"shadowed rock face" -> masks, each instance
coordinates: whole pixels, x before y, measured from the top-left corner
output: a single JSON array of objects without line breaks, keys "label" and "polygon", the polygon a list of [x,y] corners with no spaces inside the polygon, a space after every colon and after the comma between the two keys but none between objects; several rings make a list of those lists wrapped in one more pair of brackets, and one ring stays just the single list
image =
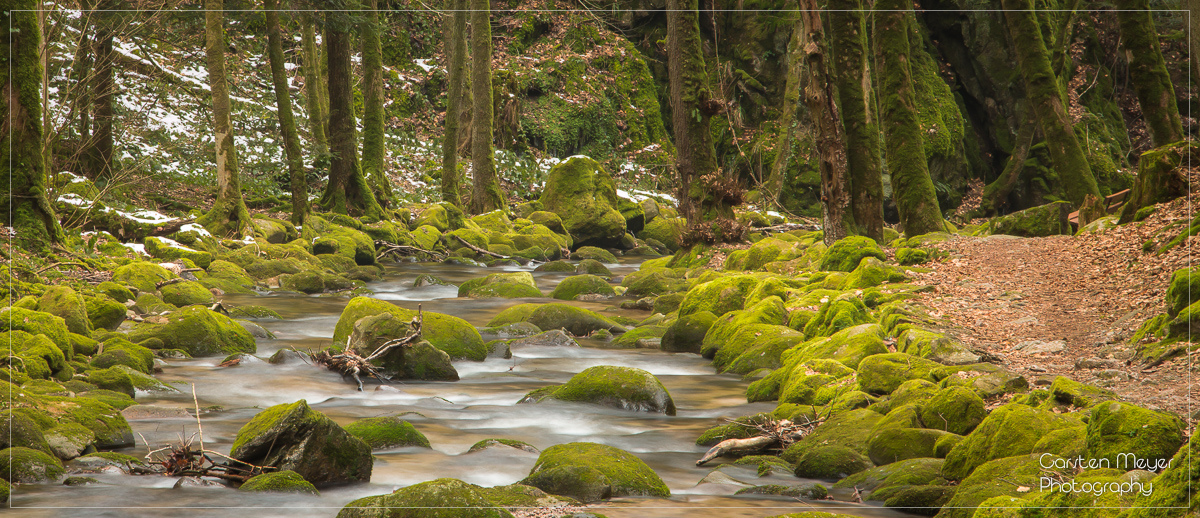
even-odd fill
[{"label": "shadowed rock face", "polygon": [[232,458],[256,465],[294,471],[318,487],[369,481],[373,463],[370,446],[348,433],[325,415],[311,409],[303,399],[295,403],[272,406],[258,414],[239,431],[231,450]]}]

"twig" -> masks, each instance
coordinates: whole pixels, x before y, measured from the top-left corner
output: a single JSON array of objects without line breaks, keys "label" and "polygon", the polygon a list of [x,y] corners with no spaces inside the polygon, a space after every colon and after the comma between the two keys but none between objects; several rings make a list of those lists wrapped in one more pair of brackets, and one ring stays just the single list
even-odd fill
[{"label": "twig", "polygon": [[78,262],[69,261],[65,262],[56,262],[42,268],[34,272],[35,274],[39,274],[49,269],[57,266],[66,265],[77,265],[81,267],[86,270],[91,271],[91,270],[86,264]]},{"label": "twig", "polygon": [[412,256],[424,254],[438,261],[445,260],[446,254],[410,245],[401,245],[382,240],[376,240],[375,244],[380,250],[377,255],[377,260],[381,259],[390,254],[401,256]]},{"label": "twig", "polygon": [[454,237],[461,243],[468,248],[477,253],[494,257],[504,259],[510,259],[510,257],[489,251],[478,247],[468,242],[460,236],[454,234]]},{"label": "twig", "polygon": [[156,289],[160,289],[165,286],[183,282],[186,280],[182,278],[174,278],[166,280],[156,283]]},{"label": "twig", "polygon": [[194,384],[193,382],[191,385],[192,392],[196,415],[196,419],[198,428],[198,435],[200,451],[204,453],[203,432],[200,416],[200,410]]}]

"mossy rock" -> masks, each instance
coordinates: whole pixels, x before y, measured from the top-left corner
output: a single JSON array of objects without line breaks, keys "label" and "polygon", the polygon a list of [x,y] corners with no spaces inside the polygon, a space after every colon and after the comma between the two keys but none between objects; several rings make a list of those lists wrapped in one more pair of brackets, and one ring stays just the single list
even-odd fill
[{"label": "mossy rock", "polygon": [[874,322],[862,300],[850,294],[844,294],[823,303],[817,313],[802,328],[807,337],[830,336],[839,331],[863,324]]},{"label": "mossy rock", "polygon": [[553,212],[545,211],[535,211],[529,215],[529,220],[536,224],[542,225],[557,234],[568,234],[561,218]]},{"label": "mossy rock", "polygon": [[[622,348],[661,348],[661,339],[668,327],[655,325],[646,325],[634,329],[619,336],[611,345]],[[645,347],[649,343],[653,343],[656,347]]]},{"label": "mossy rock", "polygon": [[129,335],[133,342],[141,342],[150,338],[158,338],[163,342],[164,348],[184,350],[193,357],[227,355],[241,352],[253,353],[257,350],[254,337],[237,322],[224,315],[199,306],[189,306],[169,315],[167,324],[138,324]]},{"label": "mossy rock", "polygon": [[671,217],[660,217],[651,221],[639,232],[638,236],[649,243],[652,240],[663,244],[669,252],[675,252],[679,250],[680,246],[680,237],[686,225],[686,220],[683,218]]},{"label": "mossy rock", "polygon": [[185,281],[163,286],[160,290],[164,302],[178,307],[182,307],[192,305],[211,305],[214,300],[213,294],[205,287],[201,283],[194,281]]},{"label": "mossy rock", "polygon": [[592,246],[583,246],[572,252],[572,258],[587,260],[594,260],[603,263],[613,264],[618,262],[615,256],[610,252],[604,249]]},{"label": "mossy rock", "polygon": [[275,472],[260,474],[249,479],[239,487],[239,491],[258,492],[268,492],[297,493],[319,495],[317,488],[294,471],[285,470]]},{"label": "mossy rock", "polygon": [[1054,379],[1049,389],[1054,401],[1060,404],[1081,408],[1088,408],[1097,403],[1117,399],[1116,394],[1109,390],[1084,384],[1063,376],[1059,376]]},{"label": "mossy rock", "polygon": [[38,311],[45,312],[63,319],[69,332],[85,335],[90,334],[92,326],[88,316],[85,300],[72,288],[62,285],[56,285],[48,288],[41,296],[38,301]]},{"label": "mossy rock", "polygon": [[144,242],[146,251],[150,256],[165,262],[174,261],[178,259],[188,259],[201,268],[207,268],[214,258],[211,253],[190,248],[168,239],[152,237],[145,237]]},{"label": "mossy rock", "polygon": [[388,494],[359,498],[348,503],[338,514],[338,518],[512,518],[512,513],[493,504],[487,497],[482,488],[456,479],[443,478],[407,486]]},{"label": "mossy rock", "polygon": [[[35,311],[15,306],[11,306],[0,310],[0,321],[8,322],[8,331],[23,331],[33,336],[44,335],[60,352],[65,361],[71,361],[74,357],[74,352],[69,336],[70,332],[63,318],[40,311]],[[20,346],[13,349],[20,350]]]},{"label": "mossy rock", "polygon": [[907,459],[936,457],[936,443],[950,433],[941,430],[922,428],[884,428],[873,435],[868,446],[868,456],[875,465],[883,465]]},{"label": "mossy rock", "polygon": [[887,353],[874,355],[863,359],[858,366],[858,377],[861,390],[871,394],[889,394],[906,381],[913,379],[923,379],[932,380],[929,372],[942,365],[935,362],[904,353]]},{"label": "mossy rock", "polygon": [[825,338],[814,338],[783,355],[784,362],[791,360],[799,362],[815,359],[830,359],[838,361],[853,369],[858,369],[865,358],[887,352],[887,347],[884,341],[884,332],[879,324],[868,323],[857,325],[840,330]]},{"label": "mossy rock", "polygon": [[550,294],[551,298],[563,300],[574,300],[583,295],[597,295],[605,297],[611,297],[615,295],[613,288],[604,278],[589,274],[573,275],[562,280]]},{"label": "mossy rock", "polygon": [[178,277],[159,265],[147,262],[133,262],[117,268],[113,271],[112,282],[134,287],[141,293],[153,293],[157,291],[156,283]]},{"label": "mossy rock", "polygon": [[208,267],[204,274],[197,274],[198,282],[208,289],[217,288],[228,294],[244,293],[243,294],[253,293],[256,284],[253,278],[240,266],[231,262],[222,260],[215,260]]},{"label": "mossy rock", "polygon": [[626,331],[625,327],[606,317],[602,316],[595,312],[561,303],[542,304],[531,311],[526,321],[544,330],[562,329],[575,336],[587,336],[598,330],[605,330],[615,333],[622,333]]},{"label": "mossy rock", "polygon": [[825,251],[820,261],[819,268],[824,271],[835,271],[850,272],[856,269],[865,257],[873,257],[880,260],[887,260],[886,254],[873,239],[862,236],[848,236],[836,242]]},{"label": "mossy rock", "polygon": [[540,200],[547,210],[559,215],[567,232],[574,237],[578,246],[618,246],[626,231],[625,220],[617,209],[618,203],[613,180],[600,164],[590,158],[579,156],[574,156],[550,168]]},{"label": "mossy rock", "polygon": [[1020,486],[1031,488],[1039,488],[1039,480],[1045,471],[1041,466],[1041,462],[1053,462],[1059,458],[1055,455],[1044,456],[1036,453],[996,458],[980,465],[967,477],[960,482],[952,497],[944,506],[938,516],[945,518],[972,518],[977,508],[986,500],[999,496],[1024,497],[1029,493],[1020,491]]},{"label": "mossy rock", "polygon": [[876,412],[866,409],[857,409],[831,416],[802,440],[791,445],[780,456],[789,462],[796,463],[809,451],[818,447],[834,445],[845,447],[865,455],[868,450],[868,446],[871,429],[884,418]]},{"label": "mossy rock", "polygon": [[1120,518],[1164,518],[1171,515],[1172,508],[1187,508],[1193,513],[1200,509],[1200,504],[1194,497],[1197,484],[1200,480],[1200,463],[1196,462],[1200,455],[1200,442],[1192,438],[1171,458],[1170,466],[1153,479],[1154,489],[1149,495],[1139,494],[1122,514]]},{"label": "mossy rock", "polygon": [[868,469],[842,479],[832,487],[836,489],[856,488],[865,493],[865,499],[874,500],[885,500],[876,493],[886,496],[901,488],[928,485],[943,485],[948,482],[941,475],[941,469],[944,462],[942,459],[926,458],[912,458]]},{"label": "mossy rock", "polygon": [[104,352],[93,357],[90,365],[100,369],[121,365],[142,373],[149,374],[153,372],[155,356],[152,350],[130,342],[120,337],[112,337],[103,343]]},{"label": "mossy rock", "polygon": [[88,318],[93,329],[99,329],[116,330],[119,326],[127,317],[127,308],[122,304],[106,296],[101,296],[97,297],[85,297],[85,304]]},{"label": "mossy rock", "polygon": [[113,299],[119,303],[123,303],[135,298],[134,293],[126,287],[111,281],[105,281],[96,286],[97,291]]},{"label": "mossy rock", "polygon": [[427,438],[410,423],[391,416],[360,419],[344,427],[346,432],[364,441],[374,450],[378,450],[413,446],[427,448],[431,447]]},{"label": "mossy rock", "polygon": [[873,405],[872,409],[886,415],[893,409],[912,404],[920,406],[940,392],[940,388],[935,384],[925,379],[913,379],[903,383],[880,403]]},{"label": "mossy rock", "polygon": [[626,295],[633,297],[642,297],[667,294],[687,290],[687,283],[683,278],[682,271],[663,268],[643,268],[625,276],[620,285],[627,288]]},{"label": "mossy rock", "polygon": [[795,475],[802,478],[837,480],[862,471],[872,467],[871,460],[861,453],[847,447],[836,445],[826,445],[810,449],[803,454],[796,463]]},{"label": "mossy rock", "polygon": [[[787,317],[787,311],[780,297],[770,297],[745,309],[728,312],[718,317],[705,335],[701,348],[701,355],[707,358],[713,358],[729,345],[732,350],[723,354],[724,358],[715,364],[720,368],[721,364],[726,363],[746,348],[746,332],[750,326],[755,326],[759,330],[765,329],[764,326],[782,327]],[[788,328],[784,327],[785,330],[795,332]]]},{"label": "mossy rock", "polygon": [[326,416],[310,408],[303,399],[295,403],[273,406],[259,413],[239,430],[232,446],[230,456],[235,459],[261,466],[272,466],[280,470],[291,470],[318,487],[329,485],[369,481],[372,468],[371,446],[348,433]]},{"label": "mossy rock", "polygon": [[[432,346],[447,353],[451,359],[469,359],[482,362],[487,356],[488,351],[479,332],[473,325],[458,317],[425,311],[423,312],[422,339],[429,342]],[[356,297],[347,304],[334,329],[333,344],[345,344],[353,331],[356,322],[363,317],[387,313],[393,314],[402,322],[408,322],[417,316],[417,312],[400,307],[386,301],[367,297]]]},{"label": "mossy rock", "polygon": [[588,274],[606,278],[613,278],[613,273],[604,264],[594,259],[585,259],[578,264],[574,271],[578,274]]},{"label": "mossy rock", "polygon": [[667,352],[690,352],[699,354],[704,338],[717,319],[716,315],[706,310],[702,310],[679,318],[667,328],[662,338],[661,349]]},{"label": "mossy rock", "polygon": [[642,461],[630,453],[610,446],[592,443],[577,442],[552,446],[542,452],[526,479],[520,483],[533,486],[553,494],[563,494],[585,502],[625,496],[646,496],[669,497],[671,492],[657,474]]},{"label": "mossy rock", "polygon": [[716,426],[705,431],[696,440],[697,446],[712,446],[724,440],[731,439],[741,439],[756,436],[759,432],[758,426],[771,423],[775,420],[770,413],[761,413],[735,419],[730,423]]},{"label": "mossy rock", "polygon": [[909,248],[904,247],[896,249],[895,258],[898,263],[905,266],[922,264],[928,262],[930,258],[929,252],[923,249],[917,248]]},{"label": "mossy rock", "polygon": [[426,225],[430,226],[442,233],[452,230],[462,228],[465,223],[465,216],[461,209],[450,203],[441,203],[430,206],[422,211],[412,225],[413,228],[419,228]]},{"label": "mossy rock", "polygon": [[533,271],[542,272],[574,272],[577,270],[577,266],[569,262],[561,260],[557,260],[544,263],[536,267]]},{"label": "mossy rock", "polygon": [[1161,459],[1164,463],[1176,453],[1184,442],[1185,423],[1177,416],[1162,412],[1157,412],[1127,403],[1113,401],[1097,404],[1092,408],[1087,423],[1087,450],[1084,458],[1095,459],[1107,459],[1113,467],[1128,470],[1134,467],[1131,458],[1146,459],[1153,463]]},{"label": "mossy rock", "polygon": [[537,287],[535,280],[529,272],[514,272],[510,273],[494,273],[481,278],[470,279],[459,286],[458,297],[483,298],[489,298],[493,297],[508,298],[542,297],[542,293]]},{"label": "mossy rock", "polygon": [[940,391],[924,404],[921,413],[922,420],[927,427],[945,431],[959,435],[967,435],[987,417],[984,400],[972,390],[964,387],[949,387]]},{"label": "mossy rock", "polygon": [[521,484],[511,484],[504,486],[498,486],[487,488],[479,488],[487,500],[498,506],[509,508],[550,508],[579,505],[581,503],[573,498],[551,495],[542,490],[535,487]]},{"label": "mossy rock", "polygon": [[[44,334],[32,335],[22,331],[13,331],[2,334],[0,338],[7,334],[8,342],[13,348],[12,352],[14,357],[21,358],[15,363],[13,371],[21,372],[33,379],[48,379],[53,378],[60,381],[67,381],[73,376],[74,370],[63,351]],[[8,350],[0,354],[8,355]]]},{"label": "mossy rock", "polygon": [[889,265],[874,257],[865,257],[853,271],[843,279],[842,289],[848,290],[869,288],[889,283],[900,283],[908,281],[908,277],[902,269]]},{"label": "mossy rock", "polygon": [[37,483],[51,481],[55,481],[64,475],[64,470],[60,461],[45,452],[23,447],[12,447],[0,451],[0,477],[10,483]]},{"label": "mossy rock", "polygon": [[323,293],[326,289],[323,278],[320,273],[313,271],[305,271],[293,274],[284,274],[279,277],[280,283],[280,287],[286,290],[309,294]]},{"label": "mossy rock", "polygon": [[549,387],[535,390],[525,396],[519,403],[537,403],[547,399],[598,404],[628,410],[675,415],[675,405],[669,393],[659,380],[651,374],[643,370],[631,367],[597,366],[587,369],[574,376],[565,384],[553,388]]},{"label": "mossy rock", "polygon": [[132,398],[137,394],[132,381],[127,373],[114,367],[110,367],[92,370],[87,373],[87,381],[92,384],[101,389],[110,390],[124,394]]},{"label": "mossy rock", "polygon": [[[420,341],[407,347],[394,347],[384,354],[373,360],[372,364],[384,375],[389,377],[435,381],[456,381],[460,378],[448,353],[437,349],[426,341]],[[361,318],[355,323],[354,330],[349,340],[349,348],[362,357],[368,357],[390,341],[411,336],[412,328],[409,322],[401,321],[394,313],[381,313]]]},{"label": "mossy rock", "polygon": [[733,275],[718,278],[714,280],[696,285],[687,292],[680,306],[680,317],[685,316],[701,311],[711,311],[716,317],[732,311],[743,309],[746,297],[761,281],[756,275]]},{"label": "mossy rock", "polygon": [[492,438],[479,441],[474,444],[468,449],[466,453],[472,453],[495,447],[499,447],[512,448],[535,454],[540,453],[540,450],[526,442],[518,440],[501,438]]},{"label": "mossy rock", "polygon": [[980,356],[972,352],[964,345],[942,334],[915,327],[908,327],[897,336],[896,347],[897,351],[915,355],[947,365],[961,365],[974,364],[979,361]]},{"label": "mossy rock", "polygon": [[1168,308],[1168,315],[1175,316],[1192,304],[1200,300],[1200,267],[1179,269],[1173,273],[1165,297]]},{"label": "mossy rock", "polygon": [[55,456],[60,459],[67,460],[75,458],[88,451],[95,441],[95,434],[89,429],[75,422],[67,422],[45,431],[46,440]]},{"label": "mossy rock", "polygon": [[1056,235],[1068,235],[1073,234],[1073,230],[1068,220],[1068,215],[1071,211],[1071,203],[1066,201],[1059,201],[1027,209],[995,218],[988,222],[989,231],[993,234],[1003,234],[1024,237],[1040,237]]},{"label": "mossy rock", "polygon": [[419,226],[413,230],[410,234],[415,244],[419,247],[425,250],[433,250],[440,241],[442,234],[436,227],[427,224]]},{"label": "mossy rock", "polygon": [[963,480],[979,466],[989,461],[1014,455],[1024,455],[1036,452],[1036,446],[1041,438],[1056,430],[1082,426],[1078,418],[1069,414],[1059,414],[1034,408],[1020,403],[1010,403],[992,411],[976,429],[947,454],[943,472],[947,479]]},{"label": "mossy rock", "polygon": [[7,410],[0,414],[0,449],[15,447],[20,447],[37,450],[49,454],[53,454],[41,427],[32,419],[28,415]]}]

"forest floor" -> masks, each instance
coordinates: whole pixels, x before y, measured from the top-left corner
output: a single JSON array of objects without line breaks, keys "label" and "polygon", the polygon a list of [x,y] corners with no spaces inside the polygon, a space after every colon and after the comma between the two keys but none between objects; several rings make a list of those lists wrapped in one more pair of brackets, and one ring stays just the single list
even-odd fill
[{"label": "forest floor", "polygon": [[[1003,365],[1024,375],[1032,384],[1045,386],[1058,375],[1111,389],[1130,402],[1191,417],[1200,406],[1199,389],[1192,389],[1197,359],[1191,353],[1149,368],[1135,356],[1136,347],[1128,340],[1144,321],[1166,310],[1164,295],[1174,270],[1193,265],[1191,254],[1194,238],[1161,255],[1154,252],[1165,240],[1178,234],[1180,222],[1190,221],[1191,207],[1186,198],[1162,206],[1146,220],[1093,234],[1033,238],[956,236],[935,246],[949,254],[946,259],[926,265],[931,271],[919,274],[915,282],[935,286],[935,291],[922,294],[921,302],[951,327],[947,330],[973,349],[995,354]],[[1159,245],[1144,253],[1143,244],[1151,239]]]}]

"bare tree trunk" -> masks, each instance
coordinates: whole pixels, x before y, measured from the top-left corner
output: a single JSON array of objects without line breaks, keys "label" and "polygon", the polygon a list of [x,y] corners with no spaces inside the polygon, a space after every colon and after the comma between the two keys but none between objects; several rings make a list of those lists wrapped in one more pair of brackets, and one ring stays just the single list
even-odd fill
[{"label": "bare tree trunk", "polygon": [[101,1],[97,6],[96,31],[93,50],[95,61],[92,78],[93,120],[92,134],[86,155],[88,176],[94,179],[111,180],[113,173],[113,149],[114,145],[113,128],[115,85],[113,80],[114,54],[113,46],[114,34],[112,14],[102,12],[113,7],[111,1]]},{"label": "bare tree trunk", "polygon": [[291,104],[289,88],[284,63],[278,8],[280,0],[265,0],[264,4],[268,36],[268,56],[270,65],[278,115],[288,166],[291,186],[292,204],[292,224],[303,225],[309,208],[307,186],[303,164],[303,157]]},{"label": "bare tree trunk", "polygon": [[795,130],[801,77],[803,70],[804,58],[802,37],[803,25],[802,20],[797,16],[789,41],[787,53],[787,72],[785,88],[783,94],[780,118],[778,124],[779,134],[776,143],[776,153],[769,175],[764,183],[764,197],[772,203],[777,205],[790,160]]},{"label": "bare tree trunk", "polygon": [[451,6],[452,12],[452,21],[446,26],[444,46],[448,71],[448,88],[446,105],[441,187],[443,201],[461,206],[460,177],[458,170],[460,115],[462,110],[466,45],[465,29],[467,17],[466,0],[453,0]]},{"label": "bare tree trunk", "polygon": [[848,235],[853,219],[849,211],[849,190],[845,150],[841,132],[841,119],[835,101],[833,84],[826,70],[824,35],[817,0],[798,0],[803,27],[802,42],[809,76],[804,92],[804,99],[813,122],[816,138],[822,189],[824,241],[828,246]]},{"label": "bare tree trunk", "polygon": [[472,44],[473,60],[472,83],[473,110],[472,137],[472,161],[473,183],[470,205],[470,213],[477,214],[488,212],[504,206],[505,200],[496,177],[492,150],[494,113],[491,80],[491,40],[489,0],[471,0],[472,18]]},{"label": "bare tree trunk", "polygon": [[302,41],[303,71],[305,79],[305,89],[306,105],[308,113],[308,125],[313,141],[315,159],[314,168],[319,169],[326,169],[328,162],[329,146],[325,126],[326,115],[325,110],[326,103],[322,86],[321,62],[320,53],[316,44],[315,28],[316,24],[314,13],[305,13],[302,17]]},{"label": "bare tree trunk", "polygon": [[850,192],[850,205],[856,228],[864,235],[878,241],[883,240],[882,185],[882,174],[879,124],[871,98],[871,71],[865,58],[867,51],[867,30],[865,26],[861,0],[831,0],[829,6],[833,67],[844,135]]},{"label": "bare tree trunk", "polygon": [[368,0],[367,20],[361,26],[363,77],[362,87],[364,101],[362,170],[378,201],[385,208],[392,204],[392,188],[386,173],[384,113],[383,102],[382,49],[380,38],[380,17],[378,9],[378,0]]},{"label": "bare tree trunk", "polygon": [[[1137,95],[1144,119],[1151,136],[1151,146],[1157,147],[1183,140],[1184,135],[1174,89],[1161,52],[1159,40],[1147,0],[1116,0],[1117,14],[1122,36],[1121,41],[1128,57],[1130,81]],[[1200,12],[1192,12],[1191,17],[1200,16]]]},{"label": "bare tree trunk", "polygon": [[206,18],[206,52],[208,77],[211,90],[218,187],[217,196],[212,209],[197,221],[215,235],[225,237],[239,237],[254,228],[243,200],[240,188],[240,173],[230,120],[230,100],[225,67],[225,52],[226,46],[223,27],[223,0],[205,0]]}]

